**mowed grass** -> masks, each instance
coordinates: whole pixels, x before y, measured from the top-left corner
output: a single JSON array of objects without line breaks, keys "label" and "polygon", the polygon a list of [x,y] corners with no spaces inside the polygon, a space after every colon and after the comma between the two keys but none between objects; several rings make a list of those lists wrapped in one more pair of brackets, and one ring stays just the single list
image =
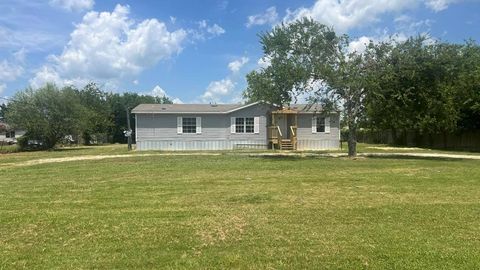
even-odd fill
[{"label": "mowed grass", "polygon": [[155,268],[180,269],[459,269],[480,269],[480,161],[469,160],[360,158],[355,160],[343,158],[262,158],[231,154],[218,156],[154,156],[66,162],[20,167],[0,167],[0,269],[151,269]]}]

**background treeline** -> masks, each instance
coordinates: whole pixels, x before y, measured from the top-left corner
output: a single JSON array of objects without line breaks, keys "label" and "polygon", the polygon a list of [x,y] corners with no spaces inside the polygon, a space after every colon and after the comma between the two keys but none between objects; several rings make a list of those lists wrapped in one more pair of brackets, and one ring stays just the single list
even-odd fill
[{"label": "background treeline", "polygon": [[480,148],[480,47],[473,41],[468,41],[463,44],[454,44],[440,41],[431,42],[424,37],[420,36],[411,38],[403,42],[390,41],[377,44],[371,44],[365,53],[371,64],[367,71],[369,83],[365,98],[365,111],[364,118],[361,124],[368,132],[358,135],[360,140],[401,145],[411,145],[450,148]]},{"label": "background treeline", "polygon": [[[52,84],[48,84],[39,89],[28,89],[18,92],[7,104],[3,104],[0,108],[0,116],[13,128],[21,129],[26,131],[26,135],[19,140],[19,145],[24,148],[33,147],[47,149],[53,148],[58,143],[66,144],[73,143],[89,144],[110,143],[126,143],[124,132],[127,128],[127,111],[142,103],[173,103],[166,97],[157,97],[146,95],[140,95],[136,93],[113,93],[101,91],[95,83],[90,83],[81,89],[70,86],[60,88]],[[135,122],[134,115],[130,115],[131,126],[134,132]],[[131,138],[136,138],[134,133]]]}]

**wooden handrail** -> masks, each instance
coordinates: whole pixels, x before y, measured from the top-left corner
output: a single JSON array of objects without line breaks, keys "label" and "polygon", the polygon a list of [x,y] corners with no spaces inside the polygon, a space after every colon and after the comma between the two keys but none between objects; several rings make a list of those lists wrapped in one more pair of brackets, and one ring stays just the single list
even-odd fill
[{"label": "wooden handrail", "polygon": [[297,139],[296,134],[297,126],[290,126],[291,136],[291,142],[293,146],[293,147],[296,151],[297,147]]},{"label": "wooden handrail", "polygon": [[278,125],[276,126],[280,137],[281,139],[283,136],[280,128]]},{"label": "wooden handrail", "polygon": [[290,129],[292,137],[295,137],[296,136],[294,128],[294,126],[290,126]]}]

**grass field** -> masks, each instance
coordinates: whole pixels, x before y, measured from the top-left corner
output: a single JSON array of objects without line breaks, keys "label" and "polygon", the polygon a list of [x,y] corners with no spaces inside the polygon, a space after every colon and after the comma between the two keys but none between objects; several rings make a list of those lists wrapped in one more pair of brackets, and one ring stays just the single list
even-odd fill
[{"label": "grass field", "polygon": [[157,268],[178,269],[472,269],[480,269],[480,160],[403,158],[359,158],[355,160],[344,158],[263,158],[223,153],[217,156],[143,156],[64,162],[18,167],[1,166],[7,163],[21,163],[33,159],[84,155],[125,154],[124,147],[108,146],[61,151],[20,153],[0,155],[0,269],[150,269]]}]

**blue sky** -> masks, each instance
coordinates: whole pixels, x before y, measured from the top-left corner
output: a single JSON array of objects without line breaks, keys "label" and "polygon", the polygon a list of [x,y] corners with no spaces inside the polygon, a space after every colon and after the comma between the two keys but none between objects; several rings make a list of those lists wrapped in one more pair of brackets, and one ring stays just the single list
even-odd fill
[{"label": "blue sky", "polygon": [[54,82],[59,85],[73,85],[80,87],[90,81],[96,81],[104,90],[117,92],[132,91],[157,95],[166,95],[178,102],[191,103],[220,103],[241,102],[241,91],[246,87],[245,74],[268,63],[261,59],[262,53],[257,34],[268,30],[280,22],[288,22],[305,15],[334,27],[338,33],[348,33],[352,39],[351,49],[360,51],[367,40],[381,41],[395,34],[399,40],[417,34],[427,34],[433,39],[460,43],[469,38],[480,41],[480,0],[303,0],[299,1],[209,0],[142,1],[102,0],[0,0],[0,97],[10,97],[16,92],[29,86],[38,87],[47,82]]}]

